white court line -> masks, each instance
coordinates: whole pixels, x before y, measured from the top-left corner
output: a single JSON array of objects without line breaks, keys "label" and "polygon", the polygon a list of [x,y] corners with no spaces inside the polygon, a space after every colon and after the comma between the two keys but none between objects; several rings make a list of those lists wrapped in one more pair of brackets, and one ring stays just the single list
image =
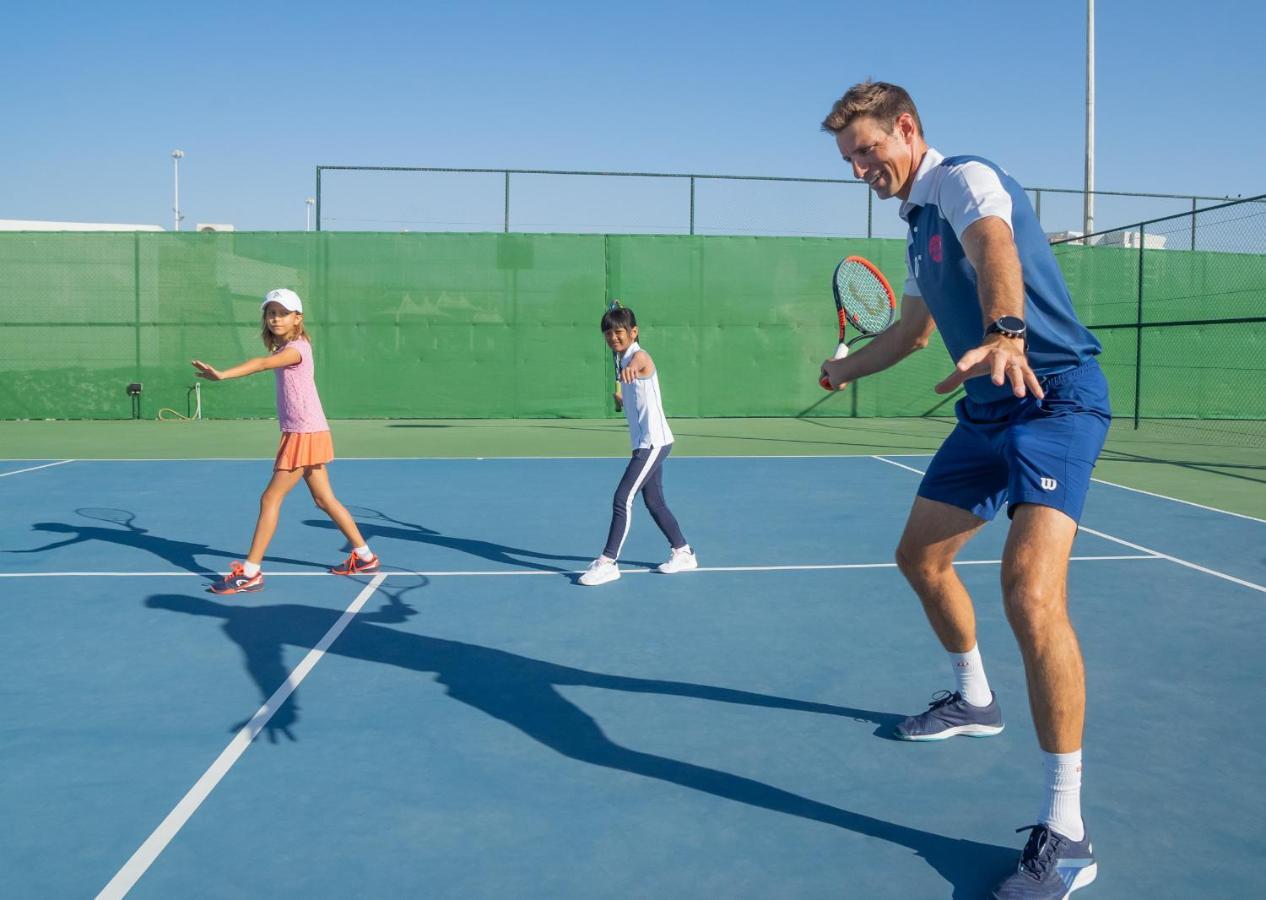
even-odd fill
[{"label": "white court line", "polygon": [[1259,518],[1252,516],[1221,509],[1165,495],[1127,486],[1097,478],[1092,478],[1092,481],[1145,495],[1178,503],[1239,518],[1266,524],[1266,519]]},{"label": "white court line", "polygon": [[[1220,571],[1199,565],[1183,559],[1124,540],[1079,524],[1078,529],[1124,546],[1150,554],[1157,558],[1161,558],[1185,567],[1261,592],[1266,593],[1266,587],[1228,574]],[[874,458],[919,474],[926,473],[876,455]]]},{"label": "white court line", "polygon": [[1260,592],[1266,593],[1266,587],[1255,583],[1160,552],[1107,534],[1081,525],[1080,529],[1118,544],[1141,551],[1153,553],[1158,557],[1188,568],[1241,585]]},{"label": "white court line", "polygon": [[295,668],[283,683],[235,736],[221,754],[176,806],[97,896],[98,900],[124,897],[142,876],[249,746],[271,718],[304,679],[384,580],[385,575],[378,575],[361,591],[338,620]]},{"label": "white court line", "polygon": [[[531,456],[447,456],[408,457],[386,456],[364,457],[339,456],[336,461],[421,461],[558,461],[583,460],[628,460],[628,454],[619,455]],[[711,460],[752,459],[859,459],[872,458],[872,454],[862,453],[787,454],[731,454],[721,455],[684,453],[676,459]],[[139,462],[150,463],[211,462],[274,462],[275,456],[263,457],[186,457],[152,458],[86,458],[78,461],[97,463]],[[895,456],[930,457],[931,452],[905,454],[891,454]],[[0,462],[10,462],[18,460],[0,458]]]},{"label": "white court line", "polygon": [[[1198,503],[1109,481],[1099,478],[1091,478],[1094,482],[1161,499],[1239,518],[1266,524],[1266,519],[1256,517]],[[931,454],[890,454],[886,457],[875,455],[871,457],[919,474],[924,474],[924,472],[896,462],[890,457],[903,458],[926,457]]]},{"label": "white court line", "polygon": [[[77,571],[12,573],[0,572],[0,578],[82,577],[195,577],[210,580],[216,576],[212,572],[196,573],[180,570],[170,571]],[[268,572],[267,577],[298,577],[327,576],[329,572]]]},{"label": "white court line", "polygon": [[76,461],[73,459],[68,459],[18,470],[0,473],[0,478],[23,473],[60,465]]},{"label": "white court line", "polygon": [[[415,576],[436,577],[533,577],[583,574],[584,570],[570,570],[558,571],[531,569],[512,569],[508,570],[396,570],[377,574],[382,578]],[[895,562],[877,563],[823,564],[700,567],[692,572],[773,572],[870,569],[896,568]],[[184,577],[208,579],[210,575],[180,571],[156,572],[102,572],[69,571],[63,572],[0,573],[0,578],[114,577]],[[1170,559],[1163,554],[1151,552],[1138,554],[1070,556],[1070,562]],[[329,577],[327,572],[267,572],[267,578],[308,577]],[[954,565],[1001,565],[1001,559],[957,560]],[[655,568],[631,567],[621,569],[622,574],[649,574],[658,572]]]},{"label": "white court line", "polygon": [[881,456],[873,455],[872,458],[896,467],[921,475],[925,474],[924,470],[920,470]]},{"label": "white court line", "polygon": [[[928,458],[934,454],[925,452],[882,455],[867,454],[794,454],[778,455],[766,454],[744,455],[691,455],[683,454],[675,459],[717,460],[738,459],[875,459],[920,474],[925,474],[920,470],[895,462],[893,458]],[[626,459],[624,456],[515,456],[511,457],[339,457],[345,461],[479,461],[500,460],[525,461],[544,460],[549,461]],[[273,457],[246,458],[238,457],[178,458],[123,458],[67,460],[8,473],[0,473],[0,477],[71,462],[190,462],[212,461],[221,462],[251,462],[272,461]],[[1093,477],[1094,482],[1210,511],[1266,524],[1265,519],[1218,508]],[[0,462],[10,462],[15,460],[0,458]]]}]

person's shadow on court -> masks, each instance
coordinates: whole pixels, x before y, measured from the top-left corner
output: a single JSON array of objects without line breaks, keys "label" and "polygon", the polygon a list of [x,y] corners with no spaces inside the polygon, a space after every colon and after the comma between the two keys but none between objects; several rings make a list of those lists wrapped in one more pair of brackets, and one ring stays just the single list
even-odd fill
[{"label": "person's shadow on court", "polygon": [[[449,536],[420,524],[404,521],[366,507],[349,507],[366,542],[381,538],[415,542],[449,548],[493,562],[540,571],[568,574],[574,573],[576,566],[561,566],[532,560],[552,560],[586,564],[593,560],[593,556],[560,555],[499,544],[478,539]],[[337,527],[327,519],[304,520],[304,525],[331,530]],[[628,564],[652,567],[651,563],[625,560]]]},{"label": "person's shadow on court", "polygon": [[[136,548],[150,553],[185,571],[214,579],[218,577],[216,572],[199,561],[199,556],[239,559],[244,557],[203,544],[171,539],[150,533],[148,529],[137,527],[129,521],[114,523],[115,527],[107,527],[56,522],[40,522],[30,525],[33,531],[71,535],[63,540],[56,540],[38,547],[18,549],[7,549],[0,552],[19,554],[43,552],[92,541]],[[326,568],[308,560],[299,560],[275,556],[265,556],[265,562],[286,563],[309,568]]]},{"label": "person's shadow on court", "polygon": [[[559,692],[559,686],[581,686],[831,715],[875,723],[887,731],[900,717],[896,715],[689,683],[591,672],[478,645],[400,631],[378,624],[408,617],[395,601],[374,614],[357,614],[325,652],[434,675],[450,697],[511,726],[569,759],[663,781],[736,802],[837,827],[912,849],[954,887],[953,898],[979,898],[1016,863],[1015,849],[950,837],[889,822],[816,801],[746,777],[624,747],[610,740],[595,720]],[[305,651],[316,646],[343,615],[339,610],[289,604],[244,608],[189,595],[159,594],[146,598],[147,607],[223,620],[223,632],[244,650],[248,670],[266,699],[289,676],[281,657],[286,646]],[[279,730],[293,741],[296,716],[292,708]]]}]

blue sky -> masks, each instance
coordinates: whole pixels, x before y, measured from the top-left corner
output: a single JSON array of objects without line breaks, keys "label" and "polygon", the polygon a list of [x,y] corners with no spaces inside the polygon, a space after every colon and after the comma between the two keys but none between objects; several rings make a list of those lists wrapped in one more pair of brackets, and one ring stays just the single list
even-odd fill
[{"label": "blue sky", "polygon": [[[151,223],[171,228],[172,148],[182,148],[181,201],[186,223],[229,222],[241,229],[303,229],[316,164],[623,170],[849,178],[819,121],[846,87],[868,76],[906,85],[918,102],[930,142],[943,152],[983,154],[1000,162],[1026,185],[1075,188],[1082,184],[1085,3],[1000,2],[852,4],[837,2],[721,3],[467,2],[342,2],[94,3],[8,2],[0,38],[6,128],[0,146],[0,218]],[[1212,0],[1195,5],[1164,0],[1098,0],[1097,184],[1100,189],[1246,196],[1266,190],[1260,171],[1266,128],[1260,115],[1266,14],[1260,4]]]}]

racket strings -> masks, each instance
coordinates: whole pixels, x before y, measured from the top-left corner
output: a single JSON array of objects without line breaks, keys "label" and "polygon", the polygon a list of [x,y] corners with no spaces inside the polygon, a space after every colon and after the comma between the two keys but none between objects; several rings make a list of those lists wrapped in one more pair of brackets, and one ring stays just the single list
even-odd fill
[{"label": "racket strings", "polygon": [[837,271],[837,286],[845,307],[854,325],[865,333],[876,333],[885,329],[892,319],[892,302],[887,292],[866,267],[858,264],[844,264]]}]

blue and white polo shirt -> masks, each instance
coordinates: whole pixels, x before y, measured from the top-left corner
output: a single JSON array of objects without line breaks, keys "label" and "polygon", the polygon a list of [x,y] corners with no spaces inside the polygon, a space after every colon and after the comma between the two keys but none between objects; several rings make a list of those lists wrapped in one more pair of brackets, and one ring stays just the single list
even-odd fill
[{"label": "blue and white polo shirt", "polygon": [[[1010,226],[1021,262],[1024,285],[1029,364],[1040,378],[1073,369],[1101,351],[1100,344],[1075,316],[1068,289],[1042,228],[1022,187],[1000,167],[978,156],[945,157],[929,147],[919,167],[908,199],[899,212],[909,227],[907,241],[908,273],[903,293],[923,298],[954,361],[981,343],[983,328],[976,273],[959,240],[969,225],[984,217],[997,216]],[[981,403],[1012,396],[1010,385],[994,386],[988,376],[969,379],[964,386],[969,397]]]}]

